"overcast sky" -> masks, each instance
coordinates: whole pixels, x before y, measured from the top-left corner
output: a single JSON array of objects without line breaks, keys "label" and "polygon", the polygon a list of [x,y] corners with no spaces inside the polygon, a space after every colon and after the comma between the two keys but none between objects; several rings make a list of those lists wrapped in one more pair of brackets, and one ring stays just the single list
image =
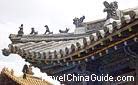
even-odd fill
[{"label": "overcast sky", "polygon": [[[55,32],[53,33],[58,33],[59,28],[60,29],[64,29],[67,27],[71,29],[70,32],[72,32],[74,31],[73,18],[78,17],[85,15],[86,19],[84,20],[85,22],[92,21],[98,19],[104,18],[106,17],[106,13],[103,13],[104,6],[103,5],[103,1],[105,0],[0,0],[0,49],[7,47],[9,43],[11,43],[8,37],[10,33],[17,33],[19,29],[20,24],[24,24],[24,30],[25,34],[26,34],[30,33],[30,28],[33,27],[40,33],[38,34],[44,33],[45,30],[44,25],[48,25],[51,31]],[[18,70],[20,67],[20,72],[24,63],[25,63],[23,59],[22,59],[17,55],[11,55],[8,57],[2,56],[1,51],[0,54],[0,68],[1,68],[5,65],[8,67],[15,68],[13,69]],[[119,9],[123,9],[132,8],[138,6],[138,0],[117,0],[115,1],[118,1]],[[113,0],[106,0],[110,2],[113,1],[115,0]]]}]

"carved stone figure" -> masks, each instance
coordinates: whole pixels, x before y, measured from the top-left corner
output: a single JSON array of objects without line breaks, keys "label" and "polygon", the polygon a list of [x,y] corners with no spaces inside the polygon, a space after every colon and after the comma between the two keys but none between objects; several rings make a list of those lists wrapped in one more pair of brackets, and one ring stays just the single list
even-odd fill
[{"label": "carved stone figure", "polygon": [[46,27],[46,30],[44,34],[46,34],[50,32],[48,25],[43,26]]},{"label": "carved stone figure", "polygon": [[48,34],[46,33],[50,34],[53,34],[53,32],[50,32],[48,25],[43,26],[46,27],[46,30],[44,34]]},{"label": "carved stone figure", "polygon": [[23,79],[26,79],[26,75],[28,70],[28,66],[25,64],[22,71],[24,74],[23,75]]},{"label": "carved stone figure", "polygon": [[31,33],[29,34],[33,34],[35,32],[34,28],[31,28]]},{"label": "carved stone figure", "polygon": [[119,12],[118,8],[118,5],[116,1],[110,3],[110,4],[106,1],[103,2],[103,3],[105,7],[104,12],[107,12],[107,19],[114,18],[112,19],[119,20],[121,16],[120,10]]},{"label": "carved stone figure", "polygon": [[105,7],[104,12],[107,12],[107,16],[104,26],[104,28],[110,28],[108,29],[116,28],[120,28],[120,27],[122,20],[123,15],[124,17],[122,10],[121,12],[118,8],[118,5],[116,1],[109,3],[106,1],[103,2],[103,3]]},{"label": "carved stone figure", "polygon": [[85,16],[81,16],[83,17],[77,18],[75,17],[73,20],[73,24],[77,27],[82,27],[83,26],[82,23],[85,18]]},{"label": "carved stone figure", "polygon": [[23,29],[23,24],[21,24],[21,26],[19,28],[18,35],[16,36],[22,36],[24,34]]},{"label": "carved stone figure", "polygon": [[33,75],[34,73],[32,71],[32,65],[29,65],[27,72],[27,74]]},{"label": "carved stone figure", "polygon": [[31,33],[29,34],[38,34],[38,33],[37,31],[36,33],[34,28],[31,28]]},{"label": "carved stone figure", "polygon": [[10,51],[7,49],[6,48],[2,49],[2,51],[3,55],[8,56],[10,55]]},{"label": "carved stone figure", "polygon": [[29,65],[29,66],[25,64],[22,71],[24,73],[23,78],[24,79],[26,79],[26,74],[28,74],[33,75],[34,73],[32,71],[32,65]]},{"label": "carved stone figure", "polygon": [[66,30],[59,30],[60,33],[68,33],[69,29],[70,28],[66,28]]}]

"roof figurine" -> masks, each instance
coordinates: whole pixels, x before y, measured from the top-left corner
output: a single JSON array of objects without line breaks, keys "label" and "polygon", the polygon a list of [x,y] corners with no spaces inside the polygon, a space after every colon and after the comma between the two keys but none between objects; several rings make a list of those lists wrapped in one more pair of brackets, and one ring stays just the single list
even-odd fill
[{"label": "roof figurine", "polygon": [[84,22],[85,16],[81,16],[83,17],[77,18],[75,17],[73,20],[73,24],[77,27],[82,27],[83,25],[82,24],[83,20]]},{"label": "roof figurine", "polygon": [[50,30],[48,26],[48,25],[43,26],[47,29],[46,30],[44,34],[48,34],[46,33],[50,34],[53,34],[53,32],[50,32]]},{"label": "roof figurine", "polygon": [[32,71],[32,65],[31,64],[29,65],[25,64],[22,71],[24,73],[23,78],[26,78],[26,74],[28,74],[33,75],[34,73]]},{"label": "roof figurine", "polygon": [[[130,17],[128,14],[127,16],[123,14],[123,12],[118,9],[118,2],[114,1],[114,2],[109,3],[106,1],[103,2],[103,3],[105,7],[104,12],[107,12],[107,15],[106,20],[104,24],[103,28],[106,32],[107,29],[110,30],[110,34],[112,31],[114,27],[114,29],[116,28],[119,29],[117,28],[121,28],[120,27],[124,21],[127,21],[127,19],[130,19]],[[126,20],[122,20],[123,19],[124,19]]]},{"label": "roof figurine", "polygon": [[104,12],[107,12],[107,18],[105,19],[109,19],[112,18],[116,20],[119,20],[121,16],[122,16],[120,11],[118,9],[118,2],[116,1],[110,3],[110,4],[106,1],[103,2],[103,3],[105,7]]},{"label": "roof figurine", "polygon": [[44,34],[46,34],[50,32],[48,25],[43,26],[47,29],[46,30]]},{"label": "roof figurine", "polygon": [[70,28],[66,28],[66,30],[59,30],[60,33],[68,33],[69,29]]},{"label": "roof figurine", "polygon": [[38,34],[38,33],[37,31],[36,33],[34,28],[31,28],[31,33],[29,34]]},{"label": "roof figurine", "polygon": [[18,35],[16,36],[22,36],[24,34],[23,29],[23,24],[21,24],[21,26],[19,28]]},{"label": "roof figurine", "polygon": [[28,66],[25,64],[22,71],[24,73],[23,78],[24,79],[26,79],[26,75],[28,71]]},{"label": "roof figurine", "polygon": [[6,48],[2,49],[2,51],[3,55],[8,56],[10,55],[10,51],[7,49]]},{"label": "roof figurine", "polygon": [[32,67],[31,63],[28,67],[28,71],[27,74],[33,75],[34,73],[32,71]]}]

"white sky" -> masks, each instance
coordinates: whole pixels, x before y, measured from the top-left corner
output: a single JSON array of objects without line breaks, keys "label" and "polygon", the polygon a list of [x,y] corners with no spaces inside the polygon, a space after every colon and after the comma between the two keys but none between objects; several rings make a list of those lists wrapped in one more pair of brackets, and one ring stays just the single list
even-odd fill
[{"label": "white sky", "polygon": [[[4,23],[10,22],[18,25],[15,27],[17,27],[22,23],[25,25],[26,29],[30,30],[31,26],[32,27],[38,28],[36,29],[40,32],[45,29],[43,27],[46,23],[52,31],[57,32],[58,32],[59,29],[64,29],[67,27],[71,28],[73,32],[74,29],[73,21],[72,19],[75,17],[80,17],[83,15],[87,16],[86,17],[85,21],[91,21],[96,19],[103,18],[106,16],[106,13],[103,13],[104,6],[103,5],[103,1],[105,0],[0,0],[0,23],[6,24]],[[134,7],[138,5],[138,0],[117,0],[119,3],[119,8],[122,9]],[[110,2],[114,0],[106,0]]]},{"label": "white sky", "polygon": [[[38,34],[44,33],[45,30],[44,25],[48,25],[51,31],[52,31],[57,34],[59,29],[64,29],[67,27],[71,29],[70,32],[74,32],[73,18],[78,17],[85,15],[86,19],[84,20],[85,22],[92,21],[98,19],[104,18],[106,17],[106,13],[103,13],[104,6],[103,5],[103,1],[105,0],[0,0],[0,49],[2,49],[8,46],[9,43],[11,43],[8,37],[10,33],[17,33],[17,32],[19,29],[20,24],[24,24],[24,30],[25,34],[31,33],[30,32],[30,28],[33,27],[40,33]],[[7,66],[15,69],[16,70],[21,69],[24,63],[25,63],[24,60],[19,57],[16,56],[18,55],[11,55],[8,57],[3,56],[0,51],[0,68],[6,65]],[[119,9],[123,10],[122,9],[132,8],[138,6],[138,0],[116,0],[118,2],[119,8]],[[106,0],[110,2],[113,1],[115,0],[108,0]]]}]

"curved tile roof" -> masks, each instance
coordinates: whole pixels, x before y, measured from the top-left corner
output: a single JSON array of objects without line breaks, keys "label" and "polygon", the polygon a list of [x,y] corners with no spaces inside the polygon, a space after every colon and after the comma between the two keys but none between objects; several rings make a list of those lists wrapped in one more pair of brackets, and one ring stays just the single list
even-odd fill
[{"label": "curved tile roof", "polygon": [[31,75],[27,75],[27,79],[23,79],[22,77],[17,77],[13,75],[12,71],[9,71],[8,68],[3,68],[2,72],[0,73],[5,75],[14,81],[21,85],[52,85],[50,82],[43,80],[40,79],[32,76]]},{"label": "curved tile roof", "polygon": [[[110,48],[115,48],[116,50],[117,45],[121,44],[130,40],[132,40],[135,42],[137,41],[138,35],[138,31],[136,27],[138,26],[138,9],[132,9],[134,10],[129,10],[124,12],[125,15],[121,18],[123,19],[119,21],[117,20],[108,20],[104,25],[101,30],[97,30],[97,31],[93,33],[75,34],[64,34],[36,35],[24,35],[19,37],[15,35],[10,35],[10,38],[12,42],[13,43],[9,45],[9,49],[4,49],[6,50],[2,52],[5,54],[9,52],[10,53],[14,53],[18,54],[24,58],[30,60],[30,62],[44,62],[47,64],[56,64],[54,63],[61,64],[74,64],[77,62],[85,61],[87,62],[90,58],[92,59],[96,58],[94,56],[96,55],[101,56],[104,54],[109,53],[106,51]],[[91,26],[93,23],[92,21]]]}]

